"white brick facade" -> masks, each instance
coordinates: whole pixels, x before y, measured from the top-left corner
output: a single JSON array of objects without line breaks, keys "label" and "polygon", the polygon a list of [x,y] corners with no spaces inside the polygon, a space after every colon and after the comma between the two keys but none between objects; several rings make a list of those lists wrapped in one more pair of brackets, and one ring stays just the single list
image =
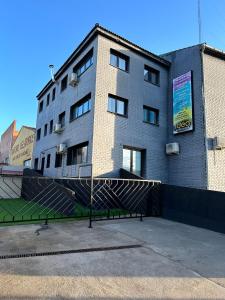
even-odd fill
[{"label": "white brick facade", "polygon": [[[199,45],[172,52],[160,58],[118,36],[102,28],[96,26],[78,48],[71,63],[67,61],[67,66],[62,66],[57,79],[59,83],[66,74],[71,74],[74,66],[93,48],[93,65],[81,75],[78,85],[74,87],[68,86],[66,90],[60,93],[60,84],[50,82],[39,95],[39,100],[45,99],[43,112],[37,114],[37,129],[42,128],[41,139],[36,143],[33,155],[33,164],[35,158],[39,158],[39,169],[41,164],[41,158],[51,154],[50,168],[44,168],[44,175],[57,177],[66,176],[78,176],[78,165],[67,166],[67,158],[65,153],[62,167],[55,168],[55,160],[56,146],[61,143],[66,143],[68,147],[88,141],[88,163],[93,163],[93,176],[114,177],[118,175],[123,162],[123,147],[127,146],[145,150],[144,169],[144,178],[159,180],[165,183],[206,189],[225,190],[225,150],[219,151],[214,151],[208,147],[207,141],[217,136],[225,138],[225,130],[223,124],[225,117],[225,107],[224,103],[225,93],[225,55],[223,59],[204,53],[204,45]],[[194,131],[173,136],[172,125],[172,79],[192,70],[193,79]],[[70,107],[89,93],[91,93],[92,105],[91,111],[70,123]],[[107,111],[108,101],[108,93],[128,100],[128,116],[126,117],[116,115]],[[60,134],[49,134],[43,137],[44,125],[52,120],[56,124],[59,114],[66,110],[65,130]],[[129,73],[110,65],[110,49],[113,49],[129,57]],[[143,123],[143,104],[159,110],[159,126]],[[144,65],[154,68],[160,72],[160,86],[154,85],[144,80]],[[180,154],[176,156],[165,156],[165,145],[169,142],[178,142],[180,146]],[[46,107],[46,96],[56,86],[56,99],[52,102],[50,97],[50,105]],[[81,176],[90,175],[90,166],[83,169]],[[87,46],[83,47],[86,42]]]}]

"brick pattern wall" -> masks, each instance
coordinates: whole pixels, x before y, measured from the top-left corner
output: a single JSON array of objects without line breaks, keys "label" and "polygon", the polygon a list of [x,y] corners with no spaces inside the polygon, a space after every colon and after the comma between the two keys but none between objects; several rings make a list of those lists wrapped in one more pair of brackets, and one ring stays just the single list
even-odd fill
[{"label": "brick pattern wall", "polygon": [[[206,54],[205,53],[203,57],[204,69],[205,100],[206,122],[206,130],[208,139],[213,138],[217,136],[225,139],[225,84],[224,86],[225,80],[225,61]],[[211,150],[210,146],[207,154],[208,158],[208,189],[213,190],[221,191],[225,191],[225,150]]]},{"label": "brick pattern wall", "polygon": [[[37,114],[37,119],[36,128],[42,128],[41,139],[35,143],[33,155],[33,164],[35,158],[39,158],[39,169],[41,166],[41,159],[44,155],[46,164],[47,155],[51,153],[51,159],[50,168],[45,168],[44,175],[49,176],[54,176],[58,177],[65,176],[77,176],[78,168],[77,166],[66,166],[67,157],[66,153],[63,157],[63,166],[59,168],[55,168],[55,160],[56,146],[62,143],[66,143],[68,147],[84,142],[89,141],[88,154],[88,162],[91,161],[92,154],[93,114],[93,110],[95,95],[96,65],[97,52],[97,40],[96,38],[67,71],[63,74],[58,82],[46,94],[42,99],[44,99],[44,107],[42,112]],[[61,85],[61,79],[67,74],[71,74],[73,68],[92,47],[94,47],[93,65],[80,77],[79,83],[75,88],[68,85],[66,90],[61,93],[60,91]],[[92,95],[92,108],[90,112],[71,122],[70,121],[70,107],[90,92]],[[55,125],[58,121],[58,116],[62,111],[66,111],[65,126],[65,130],[60,134],[54,134],[56,133],[49,134],[49,124],[52,119]],[[55,101],[52,101],[50,96],[50,103],[48,107],[46,107],[46,99],[49,92],[52,96],[52,91],[55,86],[56,88],[56,94]],[[48,123],[48,133],[46,137],[43,136],[45,123]],[[88,175],[89,171],[87,167],[86,171],[84,168],[82,175]]]},{"label": "brick pattern wall", "polygon": [[[168,156],[168,162],[169,184],[183,186],[201,188],[207,188],[207,176],[206,153],[205,128],[204,119],[204,108],[202,98],[202,82],[201,59],[201,55],[199,46],[195,46],[183,49],[182,49],[165,56],[165,58],[171,61],[172,63],[170,71],[169,90],[168,103],[168,142],[178,142],[180,146],[180,154],[176,156]],[[191,70],[193,71],[193,94],[194,116],[194,131],[177,135],[173,135],[173,122],[172,118],[173,114],[172,99],[172,80],[177,77]]]},{"label": "brick pattern wall", "polygon": [[[165,145],[167,138],[167,92],[168,70],[163,67],[136,54],[126,49],[118,44],[99,36],[98,38],[99,44],[98,49],[96,83],[96,95],[95,106],[94,129],[93,158],[95,176],[119,176],[119,170],[122,166],[123,145],[146,149],[145,177],[149,178],[162,180],[163,182],[167,182],[167,158],[165,154]],[[107,112],[108,98],[108,93],[128,99],[128,118],[117,116],[111,113]],[[130,57],[130,65],[129,72],[122,71],[110,65],[110,47]],[[159,126],[143,123],[143,105],[147,105],[156,108],[160,110],[159,119]],[[160,70],[160,87],[156,86],[144,81],[144,64],[146,64]]]}]

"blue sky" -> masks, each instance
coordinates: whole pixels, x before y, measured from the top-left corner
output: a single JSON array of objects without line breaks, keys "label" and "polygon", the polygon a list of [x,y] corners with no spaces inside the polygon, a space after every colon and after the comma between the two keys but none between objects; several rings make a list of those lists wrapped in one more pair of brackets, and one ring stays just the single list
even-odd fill
[{"label": "blue sky", "polygon": [[[112,1],[104,0],[88,0],[84,1],[70,0],[2,0],[0,11],[0,65],[1,69],[0,76],[0,135],[15,118],[19,129],[22,125],[35,126],[37,104],[36,95],[49,79],[48,64],[53,63],[57,70],[95,24],[99,23],[103,26],[123,36],[137,44],[157,54],[164,53],[168,51],[198,43],[197,6],[197,0],[156,0],[136,1],[116,0]],[[202,40],[220,49],[225,49],[225,0],[201,0],[202,14]]]}]

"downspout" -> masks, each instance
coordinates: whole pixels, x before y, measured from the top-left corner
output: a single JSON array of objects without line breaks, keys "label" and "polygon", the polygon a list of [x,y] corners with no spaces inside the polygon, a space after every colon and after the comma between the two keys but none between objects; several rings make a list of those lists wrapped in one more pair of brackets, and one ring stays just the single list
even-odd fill
[{"label": "downspout", "polygon": [[205,45],[207,44],[203,43],[205,44],[200,45],[201,67],[201,75],[202,85],[201,83],[202,89],[202,97],[203,115],[203,128],[204,136],[205,154],[205,189],[208,189],[208,145],[206,127],[206,111],[205,106],[206,108],[205,97],[205,91],[204,72],[204,61],[203,57],[205,49]]}]

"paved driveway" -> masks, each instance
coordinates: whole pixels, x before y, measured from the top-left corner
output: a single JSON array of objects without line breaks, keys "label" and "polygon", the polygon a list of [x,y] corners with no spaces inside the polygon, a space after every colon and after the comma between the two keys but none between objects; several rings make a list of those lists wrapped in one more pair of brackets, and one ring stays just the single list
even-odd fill
[{"label": "paved driveway", "polygon": [[0,299],[8,300],[21,299],[45,299],[103,299],[107,300],[126,299],[159,299],[168,300],[177,299],[181,300],[192,299],[215,299],[220,300],[225,299],[225,235],[161,219],[149,218],[141,222],[137,220],[126,220],[94,223],[94,229],[87,228],[87,222],[78,222],[50,225],[50,229],[41,231],[38,237],[35,232],[39,225],[0,227],[0,255],[9,255],[29,253],[43,253],[51,251],[61,251],[86,249],[86,252],[49,256],[43,256],[7,259],[0,259]]}]

